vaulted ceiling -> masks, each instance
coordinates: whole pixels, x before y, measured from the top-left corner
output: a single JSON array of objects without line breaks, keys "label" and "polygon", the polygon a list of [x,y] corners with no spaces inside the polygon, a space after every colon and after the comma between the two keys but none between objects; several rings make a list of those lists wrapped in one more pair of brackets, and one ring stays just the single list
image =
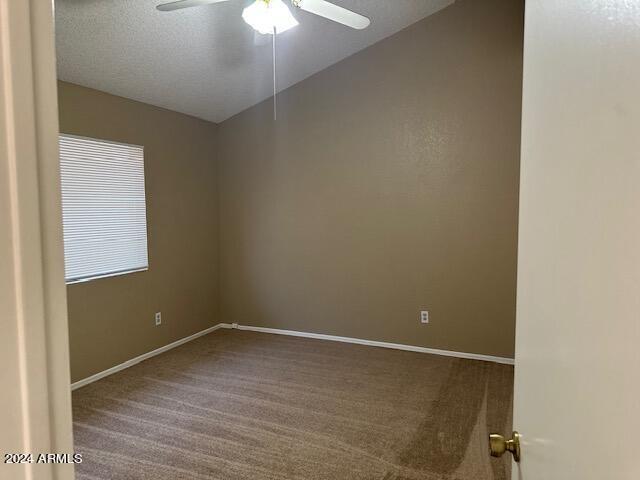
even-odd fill
[{"label": "vaulted ceiling", "polygon": [[[155,7],[164,0],[56,0],[56,37],[58,61],[58,77],[63,80],[216,122],[220,122],[271,96],[273,91],[272,72],[271,37],[258,35],[241,19],[242,10],[252,0],[239,0],[170,12],[158,12]],[[368,16],[372,22],[367,30],[354,30],[297,9],[291,9],[301,25],[277,36],[278,90],[282,90],[375,43],[451,4],[454,0],[334,0],[337,4]]]}]

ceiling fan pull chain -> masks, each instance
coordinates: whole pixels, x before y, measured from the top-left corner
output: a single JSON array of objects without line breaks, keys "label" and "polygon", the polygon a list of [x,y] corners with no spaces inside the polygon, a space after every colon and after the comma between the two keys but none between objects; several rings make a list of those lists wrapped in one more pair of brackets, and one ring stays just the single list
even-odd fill
[{"label": "ceiling fan pull chain", "polygon": [[277,92],[276,77],[276,37],[277,35],[276,28],[274,25],[273,30],[272,48],[273,68],[273,107],[274,121],[277,120],[277,107],[276,96]]}]

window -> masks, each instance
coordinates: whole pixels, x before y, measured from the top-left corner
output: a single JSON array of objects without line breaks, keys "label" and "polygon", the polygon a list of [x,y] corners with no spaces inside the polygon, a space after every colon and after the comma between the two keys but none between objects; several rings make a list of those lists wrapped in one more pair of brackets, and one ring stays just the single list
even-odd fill
[{"label": "window", "polygon": [[65,267],[65,276],[68,283],[148,269],[147,238],[143,147],[68,135],[60,135],[60,155]]}]

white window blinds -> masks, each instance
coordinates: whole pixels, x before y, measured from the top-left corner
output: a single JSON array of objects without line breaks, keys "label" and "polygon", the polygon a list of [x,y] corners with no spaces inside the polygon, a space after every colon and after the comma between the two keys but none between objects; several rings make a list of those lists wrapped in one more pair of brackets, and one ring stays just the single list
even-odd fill
[{"label": "white window blinds", "polygon": [[60,156],[65,264],[65,275],[67,283],[147,269],[148,264],[144,175],[144,159],[142,147],[68,135],[60,135]]}]

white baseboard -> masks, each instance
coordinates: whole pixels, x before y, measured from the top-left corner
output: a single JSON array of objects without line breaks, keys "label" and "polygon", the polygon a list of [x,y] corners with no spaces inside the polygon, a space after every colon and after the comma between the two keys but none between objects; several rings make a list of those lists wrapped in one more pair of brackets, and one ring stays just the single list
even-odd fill
[{"label": "white baseboard", "polygon": [[514,365],[514,359],[510,358],[471,353],[435,349],[431,348],[377,341],[330,335],[287,330],[262,327],[256,327],[244,325],[237,325],[238,330],[244,330],[275,334],[318,339],[357,344],[416,352],[446,356],[491,362],[510,365]]},{"label": "white baseboard", "polygon": [[230,324],[221,323],[201,331],[144,354],[86,378],[71,384],[71,389],[72,391],[89,384],[141,362],[147,359],[160,354],[188,342],[212,332],[221,328],[231,328]]},{"label": "white baseboard", "polygon": [[75,390],[148,359],[219,329],[224,328],[228,329],[235,328],[242,330],[325,340],[387,348],[438,355],[492,362],[503,364],[514,365],[514,359],[501,357],[478,354],[435,349],[423,347],[392,343],[331,335],[252,326],[225,323],[221,323],[191,335],[149,352],[76,382],[71,385],[71,390]]}]

